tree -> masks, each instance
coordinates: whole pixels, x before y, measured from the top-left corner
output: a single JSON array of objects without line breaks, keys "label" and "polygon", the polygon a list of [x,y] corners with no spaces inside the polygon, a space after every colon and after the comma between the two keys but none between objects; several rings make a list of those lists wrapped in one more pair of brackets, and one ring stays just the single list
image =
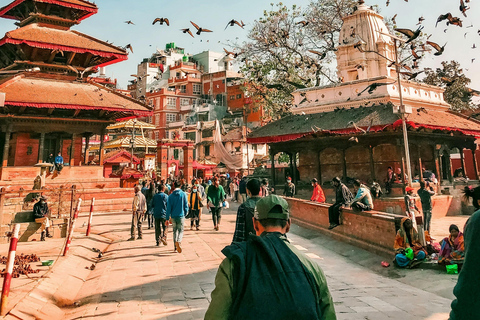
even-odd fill
[{"label": "tree", "polygon": [[334,52],[338,41],[338,36],[343,23],[342,18],[353,11],[357,1],[351,0],[312,0],[305,10],[295,5],[289,8],[281,3],[273,5],[270,11],[265,10],[263,16],[254,22],[253,26],[248,35],[248,41],[235,47],[240,47],[241,70],[246,80],[245,92],[253,99],[254,103],[262,103],[267,117],[275,119],[289,113],[293,101],[291,94],[294,90],[333,83],[338,81],[335,71],[331,64],[335,56]]},{"label": "tree", "polygon": [[425,69],[426,76],[423,80],[424,83],[445,88],[444,97],[445,101],[451,105],[451,109],[455,111],[468,111],[479,107],[472,102],[473,95],[478,95],[477,91],[473,90],[468,87],[471,81],[468,77],[466,77],[457,61],[442,61],[442,67],[435,70],[428,68]]}]

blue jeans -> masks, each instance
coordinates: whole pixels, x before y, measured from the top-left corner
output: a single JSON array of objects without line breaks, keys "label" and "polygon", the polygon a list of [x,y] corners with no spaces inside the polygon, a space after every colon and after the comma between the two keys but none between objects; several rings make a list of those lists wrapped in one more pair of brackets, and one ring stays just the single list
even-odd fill
[{"label": "blue jeans", "polygon": [[[399,267],[406,267],[409,263],[412,260],[410,260],[403,254],[400,253],[396,255],[396,261]],[[415,257],[418,260],[422,260],[426,258],[425,252],[421,251],[419,251]]]},{"label": "blue jeans", "polygon": [[181,242],[183,238],[184,226],[185,217],[180,217],[178,218],[172,218],[173,238],[174,243],[177,242]]}]

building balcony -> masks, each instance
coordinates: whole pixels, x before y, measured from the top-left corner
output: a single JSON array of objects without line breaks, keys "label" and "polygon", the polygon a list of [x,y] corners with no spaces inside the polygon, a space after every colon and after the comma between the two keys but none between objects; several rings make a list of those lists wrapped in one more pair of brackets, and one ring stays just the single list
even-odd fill
[{"label": "building balcony", "polygon": [[178,128],[183,127],[184,123],[183,119],[182,121],[179,121],[167,123],[167,128]]},{"label": "building balcony", "polygon": [[191,111],[193,109],[193,105],[191,104],[187,105],[184,105],[180,107],[180,111]]},{"label": "building balcony", "polygon": [[171,78],[168,79],[168,85],[170,86],[174,86],[188,83],[189,82],[197,83],[201,83],[201,78],[197,78],[193,76],[189,75],[186,76],[178,78],[177,77]]}]

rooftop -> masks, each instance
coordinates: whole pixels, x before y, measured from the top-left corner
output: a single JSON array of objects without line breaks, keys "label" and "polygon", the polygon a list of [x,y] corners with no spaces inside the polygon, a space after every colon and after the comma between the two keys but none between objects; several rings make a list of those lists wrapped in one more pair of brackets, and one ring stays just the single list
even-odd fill
[{"label": "rooftop", "polygon": [[77,81],[74,77],[61,76],[57,75],[48,77],[50,75],[42,74],[22,74],[3,78],[0,82],[0,91],[6,94],[5,106],[21,106],[39,108],[80,109],[86,109],[116,111],[131,115],[142,116],[147,116],[151,115],[151,111],[144,105],[135,100],[113,90],[92,82]]},{"label": "rooftop", "polygon": [[[385,131],[389,128],[395,129],[401,126],[400,116],[393,112],[393,105],[389,103],[371,106],[348,109],[338,109],[334,111],[311,114],[301,114],[291,115],[271,123],[252,132],[247,139],[251,143],[272,143],[290,141],[313,134],[363,134],[363,131],[356,129],[352,122],[358,127],[371,132]],[[458,133],[472,136],[480,137],[480,122],[456,113],[448,111],[417,109],[407,116],[407,124],[410,130],[427,129]]]},{"label": "rooftop", "polygon": [[79,32],[60,27],[55,27],[34,23],[6,33],[3,39],[0,40],[0,46],[6,43],[17,44],[26,44],[30,46],[45,49],[59,50],[71,52],[82,53],[88,52],[96,56],[109,57],[114,57],[118,60],[127,60],[127,52],[123,49],[92,37]]}]

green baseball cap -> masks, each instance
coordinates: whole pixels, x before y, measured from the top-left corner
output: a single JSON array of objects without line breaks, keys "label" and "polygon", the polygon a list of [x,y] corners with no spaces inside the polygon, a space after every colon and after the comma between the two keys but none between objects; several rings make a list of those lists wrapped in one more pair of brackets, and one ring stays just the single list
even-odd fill
[{"label": "green baseball cap", "polygon": [[259,220],[268,219],[278,219],[289,220],[289,207],[288,202],[284,199],[276,195],[270,195],[259,200],[256,204],[254,215],[255,219]]}]

